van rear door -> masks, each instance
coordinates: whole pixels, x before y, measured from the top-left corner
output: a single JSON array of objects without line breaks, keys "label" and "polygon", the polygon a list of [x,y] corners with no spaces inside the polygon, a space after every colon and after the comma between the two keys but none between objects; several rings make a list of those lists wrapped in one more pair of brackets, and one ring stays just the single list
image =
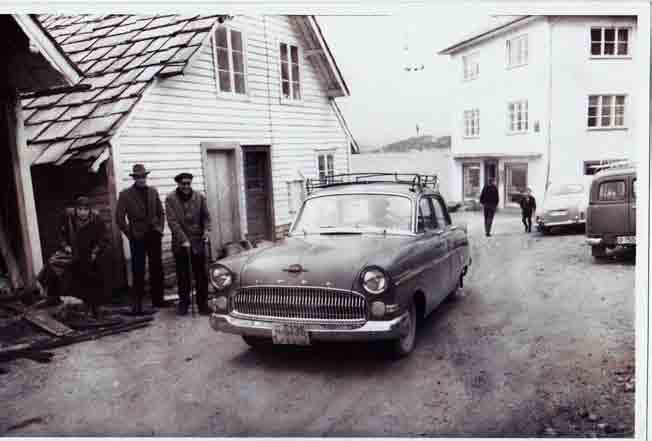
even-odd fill
[{"label": "van rear door", "polygon": [[598,181],[594,183],[590,205],[590,219],[588,219],[587,234],[596,234],[603,237],[610,236],[613,241],[616,236],[626,235],[629,228],[629,214],[628,193],[627,189],[628,179],[623,176],[613,176]]}]

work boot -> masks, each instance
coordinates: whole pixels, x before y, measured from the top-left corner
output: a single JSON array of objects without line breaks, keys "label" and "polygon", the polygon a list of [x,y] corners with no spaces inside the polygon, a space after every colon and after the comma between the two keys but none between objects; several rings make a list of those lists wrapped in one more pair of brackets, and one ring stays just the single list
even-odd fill
[{"label": "work boot", "polygon": [[207,304],[203,304],[198,306],[198,311],[200,315],[210,315],[211,311]]},{"label": "work boot", "polygon": [[183,316],[187,315],[188,311],[188,305],[180,303],[177,307],[177,314],[181,316]]}]

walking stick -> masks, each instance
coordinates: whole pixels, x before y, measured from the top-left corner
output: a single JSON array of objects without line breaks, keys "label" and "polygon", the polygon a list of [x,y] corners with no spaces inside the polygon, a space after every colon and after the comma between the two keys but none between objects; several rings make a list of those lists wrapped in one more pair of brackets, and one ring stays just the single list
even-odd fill
[{"label": "walking stick", "polygon": [[190,305],[191,315],[195,317],[195,299],[196,295],[195,291],[196,287],[194,281],[194,275],[192,267],[192,245],[188,249],[188,255],[189,259],[188,262],[189,266],[190,288]]}]

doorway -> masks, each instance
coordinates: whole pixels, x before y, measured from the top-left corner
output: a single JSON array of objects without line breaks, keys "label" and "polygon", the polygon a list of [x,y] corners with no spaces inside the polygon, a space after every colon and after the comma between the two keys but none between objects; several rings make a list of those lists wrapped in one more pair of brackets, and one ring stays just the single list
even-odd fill
[{"label": "doorway", "polygon": [[498,166],[498,160],[484,160],[484,185],[487,185],[491,179],[495,179],[497,186],[498,184],[497,176]]},{"label": "doorway", "polygon": [[258,240],[274,240],[274,235],[272,186],[271,173],[271,162],[269,146],[243,146],[243,156],[247,222],[247,239],[252,243]]}]

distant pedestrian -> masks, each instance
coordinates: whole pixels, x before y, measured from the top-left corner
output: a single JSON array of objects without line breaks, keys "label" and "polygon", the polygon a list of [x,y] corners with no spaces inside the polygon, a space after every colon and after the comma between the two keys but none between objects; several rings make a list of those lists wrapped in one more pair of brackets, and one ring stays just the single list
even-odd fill
[{"label": "distant pedestrian", "polygon": [[164,228],[165,216],[158,192],[155,188],[147,185],[147,177],[149,173],[143,164],[135,164],[131,175],[135,183],[130,187],[120,192],[116,210],[116,223],[129,240],[132,260],[131,264],[133,279],[132,293],[133,297],[133,306],[132,313],[136,315],[144,314],[143,308],[144,286],[146,258],[148,260],[150,291],[153,307],[168,307],[173,303],[164,300],[163,282],[162,253],[161,241]]},{"label": "distant pedestrian", "polygon": [[100,294],[106,280],[105,266],[101,264],[102,253],[108,248],[109,242],[106,225],[97,212],[91,210],[89,198],[79,195],[75,200],[74,208],[65,209],[59,227],[59,248],[50,258],[38,277],[39,281],[46,289],[48,297],[45,306],[53,306],[62,303],[61,296],[66,295],[82,299],[94,317],[98,316],[98,308],[102,300]]},{"label": "distant pedestrian", "polygon": [[482,190],[480,197],[480,202],[483,206],[484,211],[485,229],[485,233],[487,237],[491,237],[491,231],[493,220],[499,200],[499,196],[495,181],[495,178],[491,178],[488,183]]},{"label": "distant pedestrian", "polygon": [[521,198],[520,203],[522,214],[522,220],[526,233],[531,232],[532,224],[532,216],[536,209],[536,201],[534,197],[530,188],[527,188],[525,195]]},{"label": "distant pedestrian", "polygon": [[205,244],[208,240],[208,233],[210,229],[210,217],[205,197],[191,188],[193,174],[183,172],[174,177],[178,187],[167,195],[165,202],[168,224],[172,233],[172,246],[175,259],[179,299],[178,314],[185,315],[190,305],[191,276],[195,282],[197,308],[200,314],[205,315],[210,312],[207,304],[208,296],[208,280],[205,268],[206,261]]}]

